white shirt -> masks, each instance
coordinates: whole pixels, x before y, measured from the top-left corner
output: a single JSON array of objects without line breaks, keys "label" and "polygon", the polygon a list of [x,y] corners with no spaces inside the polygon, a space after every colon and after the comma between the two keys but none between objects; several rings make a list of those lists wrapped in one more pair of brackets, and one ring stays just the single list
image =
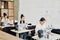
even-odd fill
[{"label": "white shirt", "polygon": [[24,24],[22,20],[22,24],[21,22],[18,28],[19,31],[25,29],[23,28],[27,28],[27,24],[25,22]]},{"label": "white shirt", "polygon": [[9,21],[9,19],[5,18],[7,19],[4,18],[3,17],[1,22]]},{"label": "white shirt", "polygon": [[9,23],[9,19],[5,18],[7,19],[4,18],[3,17],[1,22],[5,23],[3,24],[4,26],[2,27],[7,27],[5,26]]},{"label": "white shirt", "polygon": [[47,26],[45,22],[42,26],[39,22],[36,26],[36,29],[35,30],[37,35],[37,31],[40,30],[45,30]]}]

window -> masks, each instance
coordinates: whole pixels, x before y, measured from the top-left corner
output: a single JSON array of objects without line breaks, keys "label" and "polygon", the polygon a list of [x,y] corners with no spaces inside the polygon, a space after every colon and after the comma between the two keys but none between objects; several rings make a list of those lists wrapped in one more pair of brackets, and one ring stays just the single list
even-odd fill
[{"label": "window", "polygon": [[14,11],[15,10],[11,9],[9,11],[9,16],[13,16],[14,15]]},{"label": "window", "polygon": [[15,18],[13,17],[9,17],[10,20],[13,20]]},{"label": "window", "polygon": [[9,8],[14,8],[14,3],[13,2],[9,2],[8,4]]}]

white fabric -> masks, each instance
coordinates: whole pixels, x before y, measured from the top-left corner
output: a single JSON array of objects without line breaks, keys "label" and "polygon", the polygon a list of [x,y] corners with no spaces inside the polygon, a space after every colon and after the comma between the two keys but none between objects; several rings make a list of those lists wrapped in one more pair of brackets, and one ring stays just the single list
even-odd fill
[{"label": "white fabric", "polygon": [[36,29],[35,30],[37,35],[37,31],[40,30],[46,30],[47,26],[47,24],[45,22],[42,26],[39,22],[36,26]]},{"label": "white fabric", "polygon": [[21,23],[23,24],[20,24],[18,29],[19,31],[25,29],[23,28],[27,28],[27,24],[25,23]]},{"label": "white fabric", "polygon": [[4,26],[3,27],[3,28],[7,26],[6,25],[9,23],[9,19],[5,18],[7,19],[3,18],[2,19],[1,23],[2,21]]}]

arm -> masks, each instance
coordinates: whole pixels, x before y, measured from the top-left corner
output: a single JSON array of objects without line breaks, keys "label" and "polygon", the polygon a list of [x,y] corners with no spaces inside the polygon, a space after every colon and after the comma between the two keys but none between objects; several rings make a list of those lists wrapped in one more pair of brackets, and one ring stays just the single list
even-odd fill
[{"label": "arm", "polygon": [[38,25],[36,25],[35,31],[35,35],[39,34],[37,33],[38,29]]}]

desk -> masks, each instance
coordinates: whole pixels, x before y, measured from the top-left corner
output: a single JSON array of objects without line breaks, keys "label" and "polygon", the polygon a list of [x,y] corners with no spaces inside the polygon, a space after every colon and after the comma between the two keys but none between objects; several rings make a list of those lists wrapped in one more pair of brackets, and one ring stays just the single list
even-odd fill
[{"label": "desk", "polygon": [[23,39],[13,36],[9,34],[2,31],[0,31],[0,40],[23,40]]},{"label": "desk", "polygon": [[0,26],[0,30],[1,30],[10,34],[15,36],[17,34],[15,33],[10,31],[10,30],[15,29],[14,25],[7,25],[7,27]]},{"label": "desk", "polygon": [[19,33],[30,32],[34,30],[35,29],[28,30],[24,30],[24,29],[20,31],[14,30],[10,30],[13,32],[15,32],[17,37],[19,37]]},{"label": "desk", "polygon": [[7,27],[14,27],[14,24],[10,25],[9,24],[5,26]]},{"label": "desk", "polygon": [[[6,25],[6,27],[14,27],[14,25]],[[0,30],[1,30],[5,27],[2,26],[0,26]]]},{"label": "desk", "polygon": [[45,38],[39,38],[38,35],[32,37],[33,39],[40,40],[55,40],[59,38],[60,38],[60,35],[52,33],[49,35],[49,39]]},{"label": "desk", "polygon": [[[14,25],[6,25],[6,27],[14,27]],[[1,26],[0,27],[2,29],[5,27]]]}]

